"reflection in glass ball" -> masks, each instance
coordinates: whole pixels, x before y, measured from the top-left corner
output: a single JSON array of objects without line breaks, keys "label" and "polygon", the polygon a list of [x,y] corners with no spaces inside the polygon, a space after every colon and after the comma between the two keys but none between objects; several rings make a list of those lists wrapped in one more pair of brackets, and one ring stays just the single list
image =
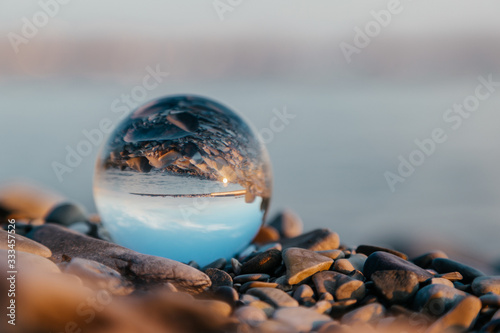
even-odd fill
[{"label": "reflection in glass ball", "polygon": [[104,225],[115,242],[138,252],[165,257],[184,262],[194,260],[203,265],[222,257],[228,258],[247,246],[260,228],[270,202],[272,178],[270,163],[266,149],[246,122],[235,113],[217,102],[197,96],[181,95],[159,99],[138,108],[117,127],[104,145],[97,162],[94,180],[95,201]]}]

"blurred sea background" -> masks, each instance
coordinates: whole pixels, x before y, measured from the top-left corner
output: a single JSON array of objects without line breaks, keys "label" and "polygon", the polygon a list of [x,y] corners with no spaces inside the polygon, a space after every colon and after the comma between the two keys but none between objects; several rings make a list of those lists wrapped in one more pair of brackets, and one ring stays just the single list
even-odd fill
[{"label": "blurred sea background", "polygon": [[[455,251],[490,262],[500,258],[500,149],[500,87],[455,131],[442,119],[446,110],[473,94],[481,76],[500,81],[500,3],[492,1],[401,1],[401,9],[369,44],[347,62],[340,48],[342,42],[353,44],[356,26],[362,29],[374,19],[371,11],[387,10],[388,1],[333,2],[329,1],[244,1],[219,17],[212,1],[73,1],[61,6],[59,12],[27,43],[14,52],[7,37],[10,32],[21,33],[23,16],[30,18],[41,9],[37,1],[5,0],[0,13],[0,144],[1,153],[0,185],[23,179],[52,189],[96,212],[92,192],[93,167],[99,148],[94,146],[90,155],[60,182],[50,165],[55,161],[64,163],[67,145],[74,149],[85,138],[83,131],[99,128],[100,119],[108,118],[117,124],[119,115],[112,111],[111,103],[142,83],[147,66],[170,73],[157,88],[150,91],[144,101],[171,94],[192,93],[216,99],[241,113],[259,131],[270,126],[277,109],[296,116],[267,143],[274,169],[274,189],[272,213],[289,206],[303,218],[306,230],[326,226],[338,232],[343,242],[352,245],[363,243],[409,246],[413,243]],[[397,173],[399,155],[406,157],[417,147],[413,141],[429,138],[434,128],[443,128],[449,138],[403,183],[398,183],[393,193],[383,174],[388,171]]]}]

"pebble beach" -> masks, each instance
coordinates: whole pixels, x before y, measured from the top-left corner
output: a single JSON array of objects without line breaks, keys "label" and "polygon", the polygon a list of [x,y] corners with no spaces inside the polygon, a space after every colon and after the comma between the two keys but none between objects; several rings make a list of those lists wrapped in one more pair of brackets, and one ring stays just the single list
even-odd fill
[{"label": "pebble beach", "polygon": [[[444,251],[430,250],[412,258],[396,250],[372,245],[345,246],[337,233],[326,228],[304,232],[302,219],[289,209],[270,218],[247,248],[230,259],[220,258],[201,268],[195,261],[185,263],[139,253],[110,242],[97,216],[89,216],[77,205],[66,203],[55,205],[44,217],[32,219],[28,211],[14,211],[0,202],[3,229],[0,233],[0,250],[3,259],[8,257],[10,226],[15,223],[16,237],[15,311],[16,325],[9,325],[2,319],[2,332],[104,332],[108,333],[141,332],[313,332],[323,333],[349,332],[500,332],[500,276],[487,275],[475,268],[448,257]],[[0,267],[1,306],[3,310],[9,307],[8,290],[12,287],[7,260],[1,260]]]}]

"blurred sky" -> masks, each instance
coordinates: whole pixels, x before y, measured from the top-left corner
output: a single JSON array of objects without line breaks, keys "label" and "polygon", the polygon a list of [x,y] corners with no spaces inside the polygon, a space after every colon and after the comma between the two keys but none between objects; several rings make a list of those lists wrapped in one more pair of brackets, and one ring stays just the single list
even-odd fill
[{"label": "blurred sky", "polygon": [[96,150],[60,184],[49,166],[53,160],[64,160],[66,145],[74,146],[83,138],[82,130],[96,128],[103,117],[110,117],[110,102],[141,82],[145,67],[159,64],[171,74],[161,86],[148,94],[148,99],[174,93],[194,93],[209,96],[238,110],[259,129],[267,127],[275,109],[286,108],[298,117],[268,145],[275,170],[275,190],[273,212],[290,205],[303,216],[307,229],[326,226],[339,232],[344,241],[351,244],[386,239],[390,236],[413,238],[450,243],[456,246],[498,253],[498,235],[500,231],[500,181],[496,172],[500,167],[499,135],[500,112],[500,92],[494,93],[466,123],[406,182],[391,194],[382,173],[396,168],[399,154],[408,154],[415,148],[413,140],[426,138],[435,126],[444,126],[442,116],[446,109],[473,93],[478,75],[500,77],[500,1],[401,1],[402,12],[348,64],[339,49],[339,42],[353,43],[355,26],[362,28],[373,18],[369,11],[386,9],[389,1],[244,1],[220,21],[211,1],[187,1],[71,0],[28,45],[21,45],[19,54],[14,53],[5,36],[10,32],[20,33],[23,16],[30,17],[40,9],[38,1],[3,0],[0,14],[0,148],[3,152],[0,183],[21,177],[34,180],[94,210],[91,181]]}]

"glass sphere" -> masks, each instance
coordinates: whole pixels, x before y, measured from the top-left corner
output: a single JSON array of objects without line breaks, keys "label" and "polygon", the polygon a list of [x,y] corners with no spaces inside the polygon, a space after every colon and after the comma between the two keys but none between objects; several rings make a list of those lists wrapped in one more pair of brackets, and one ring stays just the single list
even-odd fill
[{"label": "glass sphere", "polygon": [[160,256],[184,262],[194,260],[203,266],[220,257],[229,258],[247,246],[256,234],[262,224],[269,205],[272,187],[271,167],[267,151],[250,126],[239,115],[215,101],[198,96],[178,95],[155,100],[136,109],[118,125],[103,146],[98,158],[94,179],[94,198],[103,223],[115,243],[142,253]]}]

